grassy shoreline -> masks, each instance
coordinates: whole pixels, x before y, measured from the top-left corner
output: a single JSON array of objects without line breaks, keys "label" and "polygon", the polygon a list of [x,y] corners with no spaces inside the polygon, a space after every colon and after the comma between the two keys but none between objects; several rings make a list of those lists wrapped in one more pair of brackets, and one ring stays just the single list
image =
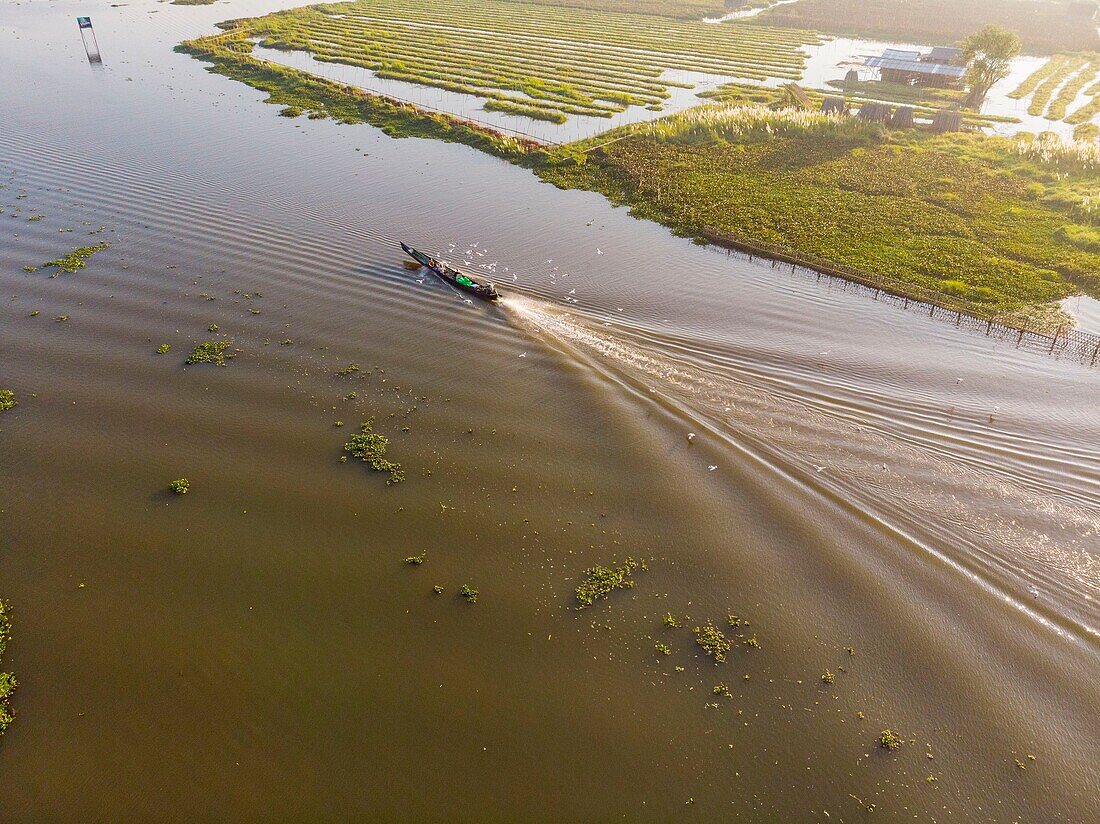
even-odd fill
[{"label": "grassy shoreline", "polygon": [[[1100,163],[1042,157],[1049,147],[1023,151],[1011,140],[980,135],[935,136],[919,131],[890,133],[869,124],[803,113],[813,124],[786,132],[768,125],[768,118],[794,116],[761,108],[709,105],[647,124],[627,126],[575,144],[553,148],[459,118],[423,109],[252,57],[247,31],[231,20],[226,33],[180,44],[177,49],[212,64],[209,69],[268,93],[267,102],[285,106],[284,113],[375,125],[392,137],[421,137],[462,143],[531,170],[555,186],[600,192],[641,219],[653,220],[686,237],[801,265],[861,283],[874,283],[898,295],[1026,329],[1049,332],[1073,323],[1051,304],[1080,291],[1100,298],[1100,216],[1092,212],[1100,175]],[[732,135],[692,121],[701,112],[722,109],[747,112],[744,132]]]}]

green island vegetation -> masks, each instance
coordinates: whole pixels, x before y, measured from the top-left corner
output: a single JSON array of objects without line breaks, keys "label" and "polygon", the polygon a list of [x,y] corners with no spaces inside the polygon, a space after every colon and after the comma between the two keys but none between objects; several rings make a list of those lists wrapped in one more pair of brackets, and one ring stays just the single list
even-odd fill
[{"label": "green island vegetation", "polygon": [[[1029,99],[1028,112],[1033,116],[1042,116],[1051,121],[1063,121],[1077,125],[1086,124],[1100,114],[1100,83],[1096,82],[1100,74],[1100,53],[1088,52],[1069,54],[1056,54],[1040,66],[1007,96],[1016,99]],[[1071,107],[1082,93],[1090,98],[1088,102],[1070,111]]]},{"label": "green island vegetation", "polygon": [[344,451],[365,462],[376,471],[389,472],[390,476],[386,482],[388,486],[404,481],[405,476],[400,464],[387,460],[385,456],[389,442],[388,438],[373,431],[374,418],[370,418],[361,424],[360,433],[353,435],[344,446]]},{"label": "green island vegetation", "polygon": [[74,249],[63,257],[43,263],[41,268],[54,267],[65,273],[73,273],[86,267],[87,261],[95,254],[107,248],[110,244],[104,241],[94,245]]},{"label": "green island vegetation", "polygon": [[[815,33],[736,24],[718,25],[642,15],[610,13],[500,0],[358,0],[346,3],[310,6],[222,24],[230,31],[182,44],[183,49],[202,57],[217,56],[219,65],[228,66],[226,51],[240,57],[250,56],[254,39],[271,49],[308,51],[317,61],[340,63],[372,70],[379,78],[399,80],[486,98],[485,108],[561,123],[569,114],[609,118],[633,105],[660,108],[678,83],[661,77],[667,70],[690,70],[755,80],[774,78],[798,79],[805,65],[803,45],[821,42]],[[325,108],[285,95],[283,115],[327,115]]]},{"label": "green island vegetation", "polygon": [[188,493],[190,487],[188,479],[184,478],[181,478],[171,481],[168,486],[170,490],[178,495],[183,495]]},{"label": "green island vegetation", "polygon": [[227,365],[227,361],[235,356],[233,353],[228,354],[224,353],[232,344],[227,341],[205,341],[196,346],[186,360],[185,363],[189,365],[203,363],[208,363],[223,367]]},{"label": "green island vegetation", "polygon": [[597,564],[585,570],[585,578],[575,591],[580,610],[590,606],[598,599],[605,598],[616,589],[632,588],[637,584],[630,576],[638,569],[647,570],[645,562],[638,562],[628,555],[621,565],[613,561],[613,565],[609,567]]},{"label": "green island vegetation", "polygon": [[[837,80],[828,82],[829,89],[801,88],[816,110],[820,109],[825,97],[842,97],[848,106],[856,110],[865,103],[882,102],[912,107],[915,118],[931,121],[938,111],[959,109],[967,94],[958,90],[923,88],[876,81],[848,82]],[[702,99],[734,105],[765,105],[772,108],[797,107],[797,101],[787,89],[764,87],[747,83],[731,82],[696,95]],[[983,114],[961,109],[964,126],[982,127],[1000,123],[1020,123],[1018,118],[1008,116]]]},{"label": "green island vegetation", "polygon": [[652,122],[626,127],[571,147],[575,155],[589,148],[583,163],[559,163],[539,169],[541,177],[561,187],[600,191],[636,215],[671,226],[676,233],[772,256],[788,254],[803,262],[826,261],[842,275],[858,281],[869,274],[898,294],[932,301],[985,318],[1020,324],[1028,317],[1049,329],[1069,322],[1048,305],[1078,291],[1100,297],[1100,259],[1092,245],[1099,236],[1100,145],[1062,142],[1052,134],[1006,138],[964,133],[934,134],[921,130],[890,131],[874,124],[824,113],[712,104]]},{"label": "green island vegetation", "polygon": [[[0,736],[4,733],[13,721],[14,715],[10,701],[18,683],[13,673],[0,671]],[[11,611],[9,605],[0,599],[0,665],[2,665],[11,629]]]},{"label": "green island vegetation", "polygon": [[14,391],[9,389],[0,389],[0,413],[7,411],[15,407],[17,404]]},{"label": "green island vegetation", "polygon": [[796,3],[774,6],[752,20],[762,25],[814,29],[828,33],[907,43],[913,42],[940,45],[954,44],[986,25],[995,23],[1019,34],[1026,53],[1049,54],[1064,50],[1099,50],[1100,42],[1093,17],[1096,11],[1095,3],[1041,2],[1034,0],[936,0],[800,0]]}]

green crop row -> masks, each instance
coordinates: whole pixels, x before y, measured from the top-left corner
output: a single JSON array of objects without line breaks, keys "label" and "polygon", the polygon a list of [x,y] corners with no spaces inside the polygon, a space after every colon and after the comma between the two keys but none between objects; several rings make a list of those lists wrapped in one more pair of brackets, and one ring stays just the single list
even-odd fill
[{"label": "green crop row", "polygon": [[1059,54],[1053,56],[1047,60],[1026,78],[1014,91],[1010,92],[1007,96],[1013,99],[1023,99],[1034,93],[1038,86],[1050,77],[1064,65],[1067,59],[1067,55]]},{"label": "green crop row", "polygon": [[608,117],[633,105],[659,109],[675,86],[691,88],[691,84],[662,79],[667,71],[696,71],[760,81],[770,78],[798,79],[806,57],[799,47],[818,40],[815,35],[789,30],[675,21],[665,17],[587,11],[503,0],[358,0],[351,2],[291,9],[233,23],[236,30],[270,48],[309,52],[316,60],[365,68],[380,76],[477,96],[494,102],[490,109],[555,121],[568,114]]},{"label": "green crop row", "polygon": [[1092,83],[1100,72],[1100,62],[1095,60],[1088,63],[1072,78],[1064,85],[1050,105],[1046,113],[1046,119],[1054,121],[1059,121],[1066,117],[1068,106],[1074,102],[1083,88]]},{"label": "green crop row", "polygon": [[1043,81],[1034,92],[1028,107],[1028,113],[1033,116],[1043,116],[1054,92],[1074,74],[1083,68],[1090,61],[1087,57],[1080,55],[1069,55],[1064,62],[1059,65],[1054,72]]}]

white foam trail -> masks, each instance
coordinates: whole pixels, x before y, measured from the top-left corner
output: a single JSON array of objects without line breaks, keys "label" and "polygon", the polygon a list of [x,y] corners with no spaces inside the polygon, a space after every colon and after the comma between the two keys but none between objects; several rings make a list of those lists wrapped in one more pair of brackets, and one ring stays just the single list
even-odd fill
[{"label": "white foam trail", "polygon": [[[1100,593],[1100,567],[1095,550],[1100,542],[1100,510],[1059,499],[1047,491],[1028,488],[1007,466],[992,472],[952,458],[942,441],[927,442],[886,429],[873,420],[861,421],[813,399],[785,396],[761,385],[759,378],[732,368],[705,370],[661,352],[642,348],[621,335],[561,309],[522,298],[510,297],[503,303],[521,327],[551,344],[584,355],[596,365],[632,380],[772,467],[833,498],[905,536],[1057,630],[1098,640],[1095,600]],[[1036,590],[1044,596],[1041,605],[1034,599]]]}]

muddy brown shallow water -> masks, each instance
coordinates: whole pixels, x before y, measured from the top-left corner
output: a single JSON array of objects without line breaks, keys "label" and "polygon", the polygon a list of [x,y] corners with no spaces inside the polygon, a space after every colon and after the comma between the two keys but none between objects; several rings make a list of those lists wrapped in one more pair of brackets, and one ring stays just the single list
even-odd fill
[{"label": "muddy brown shallow water", "polygon": [[[18,673],[17,721],[0,742],[5,821],[159,820],[794,821],[873,820],[1081,822],[1097,818],[1100,465],[1100,373],[967,333],[806,277],[693,246],[586,193],[562,193],[509,166],[460,146],[387,138],[367,127],[282,119],[256,92],[209,73],[170,46],[223,20],[275,7],[247,1],[191,8],[144,2],[7,5],[0,20],[5,81],[0,87],[0,283],[0,386],[15,389],[20,406],[0,417],[0,595],[12,603],[17,624],[4,666]],[[401,267],[400,238],[485,269],[508,296],[500,308],[477,306]],[[585,567],[628,555],[650,560],[634,588],[578,613],[571,594]],[[350,431],[370,415],[408,476],[399,486],[339,456]],[[693,643],[690,627],[734,611],[761,642],[716,666]],[[182,365],[212,322],[241,350],[226,368]],[[73,275],[21,271],[100,238],[112,244]],[[86,65],[72,16],[92,14],[106,64]],[[876,745],[886,727],[907,740],[894,754]],[[457,597],[464,582],[481,590],[476,605]],[[185,497],[166,490],[180,476],[192,483]],[[685,619],[682,630],[662,625],[667,612]]]}]

